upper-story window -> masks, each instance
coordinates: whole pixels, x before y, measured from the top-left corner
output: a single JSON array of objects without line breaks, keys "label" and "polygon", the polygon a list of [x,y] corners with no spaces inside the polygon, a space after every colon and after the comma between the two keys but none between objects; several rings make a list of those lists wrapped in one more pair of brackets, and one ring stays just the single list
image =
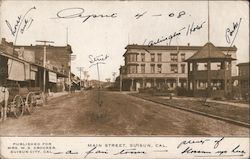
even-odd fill
[{"label": "upper-story window", "polygon": [[247,71],[243,69],[241,69],[240,72],[240,76],[246,76],[247,75]]},{"label": "upper-story window", "polygon": [[163,65],[159,64],[157,66],[157,73],[162,73],[162,66]]},{"label": "upper-story window", "polygon": [[171,53],[170,56],[172,62],[177,62],[178,60],[178,58],[177,53]]},{"label": "upper-story window", "polygon": [[141,55],[141,61],[144,62],[145,60],[145,54],[143,52]]},{"label": "upper-story window", "polygon": [[184,61],[185,59],[185,53],[181,53],[181,61]]},{"label": "upper-story window", "polygon": [[154,62],[155,60],[155,54],[151,54],[151,62]]},{"label": "upper-story window", "polygon": [[137,73],[137,66],[135,65],[130,65],[132,66],[128,66],[128,73],[134,74],[132,73]]},{"label": "upper-story window", "polygon": [[141,73],[145,73],[145,64],[142,64],[141,67]]},{"label": "upper-story window", "polygon": [[162,54],[160,52],[158,55],[157,53],[158,61],[159,62],[163,61],[162,60]]},{"label": "upper-story window", "polygon": [[150,67],[151,65],[151,73],[155,73],[155,64],[151,64]]},{"label": "upper-story window", "polygon": [[171,72],[178,73],[178,65],[176,64],[172,64],[170,65],[171,71]]},{"label": "upper-story window", "polygon": [[128,59],[127,57],[128,62],[136,62],[137,60],[137,55],[135,54],[128,54]]}]

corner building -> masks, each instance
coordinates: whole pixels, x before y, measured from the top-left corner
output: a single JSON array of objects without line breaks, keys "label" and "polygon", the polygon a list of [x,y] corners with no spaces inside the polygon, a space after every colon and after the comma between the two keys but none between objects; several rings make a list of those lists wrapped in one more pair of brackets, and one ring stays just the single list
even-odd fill
[{"label": "corner building", "polygon": [[[154,87],[161,88],[163,84],[167,84],[170,89],[174,89],[178,86],[179,87],[187,88],[188,78],[188,71],[186,59],[190,58],[192,56],[204,46],[190,46],[189,44],[186,46],[163,46],[157,45],[153,46],[143,45],[127,45],[126,50],[123,56],[124,57],[125,65],[120,67],[120,75],[122,90],[127,91],[138,91],[139,88],[150,88]],[[236,59],[236,53],[237,49],[234,45],[233,47],[216,47],[226,55],[227,54],[231,55],[231,57]],[[237,75],[236,61],[232,61],[232,77]]]}]

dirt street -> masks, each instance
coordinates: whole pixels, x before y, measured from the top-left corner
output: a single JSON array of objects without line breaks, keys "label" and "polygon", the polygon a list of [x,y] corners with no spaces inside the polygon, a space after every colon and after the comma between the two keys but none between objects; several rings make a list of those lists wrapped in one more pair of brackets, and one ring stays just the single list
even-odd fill
[{"label": "dirt street", "polygon": [[98,91],[94,90],[78,93],[74,93],[53,99],[46,105],[42,107],[38,107],[36,111],[31,115],[25,115],[18,119],[11,118],[7,119],[4,123],[0,123],[0,132],[1,136],[68,136],[78,136],[113,135],[171,135],[186,135],[227,136],[235,135],[240,136],[248,136],[249,132],[249,129],[206,117],[179,110],[160,105],[118,92],[101,91],[98,99]]}]

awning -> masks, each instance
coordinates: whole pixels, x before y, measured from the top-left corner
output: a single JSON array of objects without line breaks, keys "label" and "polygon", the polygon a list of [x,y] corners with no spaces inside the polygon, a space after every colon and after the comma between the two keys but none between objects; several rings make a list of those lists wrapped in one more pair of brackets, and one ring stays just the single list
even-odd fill
[{"label": "awning", "polygon": [[49,82],[56,83],[57,83],[57,77],[56,73],[49,71]]},{"label": "awning", "polygon": [[20,81],[24,81],[25,79],[25,74],[24,63],[19,62],[11,59],[8,59],[8,79],[11,80]]}]

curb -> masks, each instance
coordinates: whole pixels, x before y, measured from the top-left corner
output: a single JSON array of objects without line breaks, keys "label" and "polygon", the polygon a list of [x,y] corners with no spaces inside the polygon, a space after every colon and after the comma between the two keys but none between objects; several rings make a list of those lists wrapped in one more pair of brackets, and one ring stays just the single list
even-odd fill
[{"label": "curb", "polygon": [[134,97],[135,97],[149,101],[159,104],[171,107],[177,109],[178,109],[189,112],[201,115],[215,119],[216,119],[227,122],[233,124],[240,126],[241,126],[245,127],[250,128],[250,124],[248,123],[243,122],[235,120],[232,119],[219,116],[205,113],[203,112],[190,109],[184,108],[179,106],[171,105],[173,104],[168,104],[163,102],[157,101],[150,99],[144,98],[146,97],[141,97],[130,94],[128,95],[130,95]]}]

